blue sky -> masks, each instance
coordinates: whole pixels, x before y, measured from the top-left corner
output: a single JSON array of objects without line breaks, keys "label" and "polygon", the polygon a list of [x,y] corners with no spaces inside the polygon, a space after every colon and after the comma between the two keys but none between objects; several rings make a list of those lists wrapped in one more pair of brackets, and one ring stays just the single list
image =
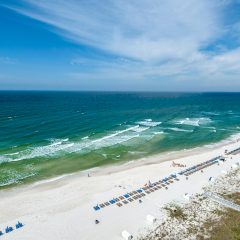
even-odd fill
[{"label": "blue sky", "polygon": [[29,90],[72,90],[167,91],[240,91],[240,0],[234,0],[170,0],[166,1],[162,0],[67,0],[1,0],[0,5],[0,89]]}]

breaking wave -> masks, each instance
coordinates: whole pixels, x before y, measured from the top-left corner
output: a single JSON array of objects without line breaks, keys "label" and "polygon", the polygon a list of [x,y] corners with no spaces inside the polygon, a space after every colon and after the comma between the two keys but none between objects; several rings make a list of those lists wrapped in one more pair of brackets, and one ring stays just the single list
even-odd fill
[{"label": "breaking wave", "polygon": [[138,124],[149,127],[154,127],[159,125],[163,122],[155,122],[151,120],[153,119],[145,119],[144,121],[140,121],[136,123]]},{"label": "breaking wave", "polygon": [[174,123],[178,125],[185,125],[196,126],[205,125],[211,123],[212,121],[211,119],[206,117],[201,117],[203,118],[187,118],[178,120],[177,119]]},{"label": "breaking wave", "polygon": [[[86,153],[95,150],[116,145],[121,144],[135,138],[142,136],[141,134],[151,128],[160,124],[160,122],[154,122],[150,119],[145,119],[144,121],[140,121],[137,125],[127,127],[126,129],[116,131],[112,133],[99,138],[93,139],[88,136],[83,138],[78,142],[71,142],[68,138],[62,139],[51,139],[50,144],[42,146],[38,146],[34,147],[18,152],[6,154],[0,157],[0,163],[7,162],[12,162],[24,160],[29,159],[59,155],[65,153],[76,153],[81,152]],[[161,132],[151,132],[152,135],[163,133]]]},{"label": "breaking wave", "polygon": [[190,130],[178,128],[167,128],[170,130],[180,132],[193,132],[193,130]]}]

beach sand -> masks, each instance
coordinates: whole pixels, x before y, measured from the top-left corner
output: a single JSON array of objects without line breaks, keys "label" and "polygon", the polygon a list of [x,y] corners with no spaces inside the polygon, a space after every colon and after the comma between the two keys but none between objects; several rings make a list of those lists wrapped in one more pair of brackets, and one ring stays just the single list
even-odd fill
[{"label": "beach sand", "polygon": [[[229,155],[226,162],[219,165],[216,164],[205,169],[203,173],[197,172],[190,176],[188,180],[184,177],[179,177],[180,181],[176,181],[172,184],[170,184],[168,190],[161,189],[150,194],[142,198],[142,203],[135,201],[121,207],[116,206],[116,204],[106,207],[98,211],[94,211],[93,206],[110,200],[131,191],[144,186],[149,180],[153,182],[185,169],[178,167],[172,167],[172,160],[185,165],[189,167],[194,165],[224,154],[225,149],[231,150],[240,147],[240,143],[235,138],[230,141],[226,141],[219,144],[187,151],[184,151],[162,155],[157,155],[131,163],[91,170],[63,177],[40,182],[30,185],[0,191],[0,229],[4,230],[6,226],[14,226],[18,220],[24,223],[24,227],[13,231],[0,237],[0,239],[31,240],[36,240],[49,239],[53,240],[80,239],[100,239],[113,240],[122,239],[121,232],[125,229],[135,237],[152,227],[146,220],[146,217],[149,213],[159,219],[164,217],[160,208],[165,204],[174,201],[179,202],[188,201],[182,196],[186,193],[191,194],[201,193],[203,187],[210,184],[209,177],[216,177],[222,174],[222,171],[229,171],[234,163],[239,162],[239,155]],[[100,223],[96,225],[94,219],[98,219]]]}]

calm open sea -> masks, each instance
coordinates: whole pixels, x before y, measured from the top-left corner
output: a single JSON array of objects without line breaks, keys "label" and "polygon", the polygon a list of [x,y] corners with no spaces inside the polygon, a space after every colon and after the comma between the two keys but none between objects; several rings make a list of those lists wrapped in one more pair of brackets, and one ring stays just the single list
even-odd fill
[{"label": "calm open sea", "polygon": [[185,149],[213,143],[240,132],[240,93],[135,93],[83,92],[12,92],[0,92],[0,188],[8,187],[23,183],[27,183],[51,177],[108,164],[123,162],[162,152]]}]

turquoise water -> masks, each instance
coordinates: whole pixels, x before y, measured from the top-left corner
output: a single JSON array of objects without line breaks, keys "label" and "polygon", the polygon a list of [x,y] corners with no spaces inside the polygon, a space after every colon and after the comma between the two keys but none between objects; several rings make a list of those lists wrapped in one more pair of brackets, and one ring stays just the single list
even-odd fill
[{"label": "turquoise water", "polygon": [[13,186],[17,184],[28,183],[51,177],[99,166],[127,161],[158,153],[195,147],[216,142],[226,138],[240,131],[240,93],[123,93],[77,92],[0,92],[0,188]]}]

